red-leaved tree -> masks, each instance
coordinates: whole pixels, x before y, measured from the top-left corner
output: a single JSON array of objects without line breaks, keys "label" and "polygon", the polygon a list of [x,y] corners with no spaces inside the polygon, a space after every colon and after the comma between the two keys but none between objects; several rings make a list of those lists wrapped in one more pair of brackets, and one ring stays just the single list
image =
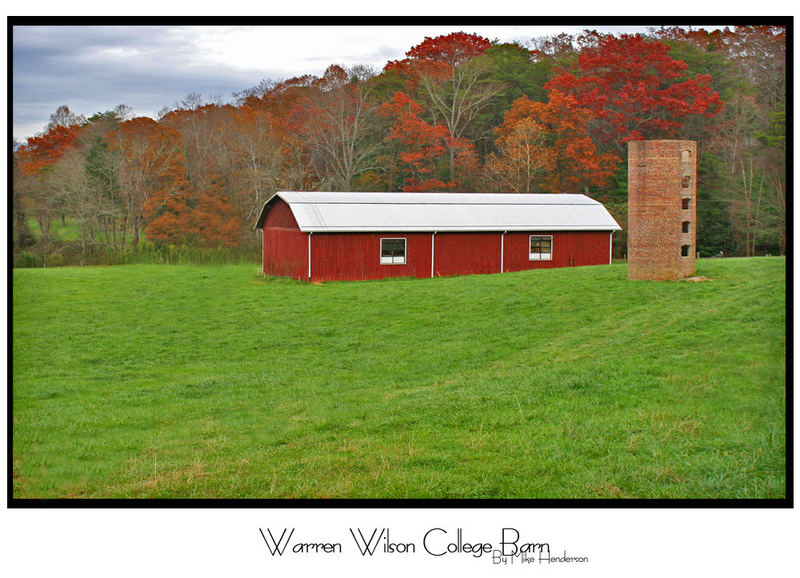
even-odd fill
[{"label": "red-leaved tree", "polygon": [[68,126],[52,124],[45,133],[28,138],[26,144],[19,148],[16,155],[19,175],[14,184],[14,194],[16,205],[29,205],[41,231],[41,245],[43,265],[47,267],[47,259],[51,241],[50,230],[53,221],[59,213],[63,216],[63,190],[54,171],[56,164],[75,147],[80,131],[79,125],[73,124]]},{"label": "red-leaved tree", "polygon": [[[489,40],[478,35],[459,32],[428,39],[407,51],[405,60],[388,62],[384,70],[395,70],[405,79],[407,92],[416,96],[417,101],[424,104],[433,125],[445,127],[449,138],[445,145],[449,155],[449,182],[465,181],[457,178],[457,168],[472,169],[472,162],[466,162],[466,157],[475,157],[468,131],[475,131],[474,122],[480,113],[490,104],[493,97],[500,92],[501,86],[489,79],[490,61],[481,57],[491,45]],[[471,176],[467,170],[466,179]]]},{"label": "red-leaved tree", "polygon": [[713,116],[721,110],[722,104],[719,94],[710,87],[711,76],[699,74],[692,78],[686,78],[687,63],[669,57],[669,46],[661,42],[647,39],[640,35],[624,35],[618,36],[593,34],[582,37],[583,47],[574,66],[569,70],[563,70],[545,86],[550,90],[558,90],[575,98],[578,105],[591,111],[594,115],[600,138],[607,143],[616,145],[621,153],[623,144],[628,141],[649,138],[673,138],[678,136],[685,119],[693,115]]},{"label": "red-leaved tree", "polygon": [[398,156],[412,175],[405,179],[404,191],[445,191],[452,187],[454,183],[441,181],[436,176],[436,168],[437,162],[447,150],[449,134],[445,126],[439,125],[432,125],[420,119],[419,115],[423,112],[422,106],[415,102],[405,93],[397,92],[392,100],[379,108],[379,112],[394,120],[389,138],[400,143],[404,150]]}]

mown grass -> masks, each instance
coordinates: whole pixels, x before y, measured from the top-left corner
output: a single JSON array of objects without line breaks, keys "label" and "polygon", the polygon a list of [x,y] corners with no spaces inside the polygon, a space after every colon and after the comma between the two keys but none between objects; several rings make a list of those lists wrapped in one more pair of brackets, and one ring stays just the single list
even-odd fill
[{"label": "mown grass", "polygon": [[697,270],[708,282],[630,282],[622,265],[426,280],[399,280],[313,285],[259,276],[252,266],[136,266],[13,271],[13,495],[17,498],[341,498],[781,498],[785,496],[785,260],[781,258],[699,260]]}]

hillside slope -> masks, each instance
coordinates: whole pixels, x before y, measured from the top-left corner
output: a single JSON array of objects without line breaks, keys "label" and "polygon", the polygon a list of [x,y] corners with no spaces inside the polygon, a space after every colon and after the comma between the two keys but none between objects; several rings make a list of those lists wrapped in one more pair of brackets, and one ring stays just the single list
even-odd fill
[{"label": "hillside slope", "polygon": [[394,498],[781,498],[785,496],[785,260],[781,258],[699,260],[697,270],[710,282],[628,282],[624,265],[533,271],[502,275],[313,285],[259,277],[254,266],[139,266],[19,270],[13,272],[13,497]]}]

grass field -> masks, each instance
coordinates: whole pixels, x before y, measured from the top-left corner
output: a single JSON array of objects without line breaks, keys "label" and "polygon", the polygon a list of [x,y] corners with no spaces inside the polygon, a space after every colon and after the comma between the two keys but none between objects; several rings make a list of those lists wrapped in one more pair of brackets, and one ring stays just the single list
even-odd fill
[{"label": "grass field", "polygon": [[13,493],[15,498],[334,498],[781,498],[785,496],[785,260],[781,258],[699,260],[697,269],[709,282],[630,282],[624,264],[453,278],[306,285],[282,279],[262,279],[254,266],[138,266],[20,270],[13,272]]}]

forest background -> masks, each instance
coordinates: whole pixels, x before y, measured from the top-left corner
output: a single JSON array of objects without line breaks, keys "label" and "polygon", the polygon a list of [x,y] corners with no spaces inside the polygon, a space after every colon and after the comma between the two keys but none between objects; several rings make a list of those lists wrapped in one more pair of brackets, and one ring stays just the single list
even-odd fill
[{"label": "forest background", "polygon": [[593,32],[532,38],[528,43],[500,43],[465,31],[427,39],[378,71],[366,66],[330,66],[321,77],[306,75],[283,80],[266,79],[233,95],[230,104],[194,93],[159,112],[157,119],[133,116],[125,104],[86,117],[60,105],[41,134],[13,144],[13,254],[15,267],[158,262],[256,262],[260,256],[259,235],[252,227],[264,202],[277,190],[499,192],[581,192],[604,203],[624,229],[614,237],[614,258],[626,257],[627,141],[666,138],[699,142],[697,250],[701,256],[784,254],[786,249],[786,28],[779,26],[740,26],[712,31],[667,27],[649,29],[648,34],[616,35]]}]

